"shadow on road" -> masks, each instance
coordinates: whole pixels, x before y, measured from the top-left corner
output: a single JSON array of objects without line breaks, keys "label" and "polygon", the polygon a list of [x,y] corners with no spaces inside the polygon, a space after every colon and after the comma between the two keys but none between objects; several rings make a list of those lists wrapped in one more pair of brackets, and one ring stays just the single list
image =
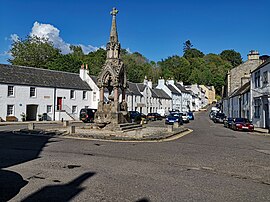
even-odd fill
[{"label": "shadow on road", "polygon": [[14,132],[8,131],[1,131],[0,134],[0,202],[7,201],[11,199],[19,193],[21,188],[23,188],[28,182],[24,180],[21,175],[13,171],[3,170],[5,168],[23,163],[39,158],[39,154],[49,141],[50,137],[37,137],[22,135],[16,135],[12,133]]},{"label": "shadow on road", "polygon": [[80,187],[80,185],[86,180],[96,174],[93,172],[89,172],[80,176],[67,184],[59,185],[52,185],[46,186],[40,190],[24,199],[23,202],[44,202],[51,201],[64,202],[69,201],[75,196],[85,189]]}]

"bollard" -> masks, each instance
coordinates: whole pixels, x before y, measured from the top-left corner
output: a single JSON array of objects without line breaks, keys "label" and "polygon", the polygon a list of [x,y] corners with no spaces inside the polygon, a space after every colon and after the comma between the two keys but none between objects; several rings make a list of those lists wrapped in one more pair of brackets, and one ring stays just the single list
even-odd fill
[{"label": "bollard", "polygon": [[167,129],[169,133],[170,132],[173,132],[173,125],[168,125]]},{"label": "bollard", "polygon": [[173,127],[175,128],[179,128],[179,123],[178,122],[174,122]]},{"label": "bollard", "polygon": [[69,121],[63,121],[63,125],[64,127],[68,127],[69,125]]},{"label": "bollard", "polygon": [[75,132],[75,126],[70,126],[69,129],[69,134],[74,134]]},{"label": "bollard", "polygon": [[34,130],[35,128],[34,123],[28,123],[28,130]]}]

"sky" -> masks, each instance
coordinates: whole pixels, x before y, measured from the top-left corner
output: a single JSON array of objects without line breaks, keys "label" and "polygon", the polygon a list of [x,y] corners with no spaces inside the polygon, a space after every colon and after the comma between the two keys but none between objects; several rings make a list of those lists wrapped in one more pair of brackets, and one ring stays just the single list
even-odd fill
[{"label": "sky", "polygon": [[183,44],[186,40],[190,40],[194,47],[206,54],[211,53],[219,54],[224,50],[233,49],[241,53],[243,60],[247,60],[247,55],[250,50],[258,50],[262,56],[265,54],[270,55],[270,0],[258,0],[256,1],[246,0],[128,0],[0,0],[0,63],[8,64],[7,60],[10,56],[9,51],[13,40],[19,40],[24,39],[28,35],[46,36],[65,54],[70,52],[69,45],[80,45],[85,53],[96,50],[105,46],[109,39],[109,35],[111,23],[111,17],[110,12],[114,6],[120,11],[117,17],[118,34],[122,47],[128,49],[132,52],[139,52],[151,61],[159,61],[173,55],[183,55]]}]

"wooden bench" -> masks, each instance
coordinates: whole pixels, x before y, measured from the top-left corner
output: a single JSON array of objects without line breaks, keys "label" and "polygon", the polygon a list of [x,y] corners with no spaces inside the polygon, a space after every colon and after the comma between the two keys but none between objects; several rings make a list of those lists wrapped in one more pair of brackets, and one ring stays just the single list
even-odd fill
[{"label": "wooden bench", "polygon": [[7,116],[6,119],[7,122],[17,122],[18,120],[18,118],[14,116]]}]

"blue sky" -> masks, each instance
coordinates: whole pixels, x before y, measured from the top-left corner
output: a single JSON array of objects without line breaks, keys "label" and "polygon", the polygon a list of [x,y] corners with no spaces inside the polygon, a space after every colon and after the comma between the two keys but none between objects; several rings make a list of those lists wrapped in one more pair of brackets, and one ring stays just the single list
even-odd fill
[{"label": "blue sky", "polygon": [[46,31],[47,36],[53,36],[52,40],[56,40],[59,46],[72,44],[81,45],[87,51],[104,46],[108,42],[111,21],[110,10],[115,6],[119,11],[117,19],[119,38],[123,48],[128,48],[133,52],[137,51],[141,53],[150,60],[157,61],[161,60],[173,55],[182,55],[183,43],[189,39],[195,47],[205,53],[219,53],[223,50],[228,49],[234,49],[240,53],[245,61],[246,56],[251,49],[258,50],[261,54],[270,54],[270,42],[269,38],[270,34],[270,0],[259,0],[255,1],[247,0],[160,0],[44,0],[0,0],[0,63],[7,63],[7,52],[11,44],[11,35],[24,38],[31,33],[36,33],[41,34]]}]

